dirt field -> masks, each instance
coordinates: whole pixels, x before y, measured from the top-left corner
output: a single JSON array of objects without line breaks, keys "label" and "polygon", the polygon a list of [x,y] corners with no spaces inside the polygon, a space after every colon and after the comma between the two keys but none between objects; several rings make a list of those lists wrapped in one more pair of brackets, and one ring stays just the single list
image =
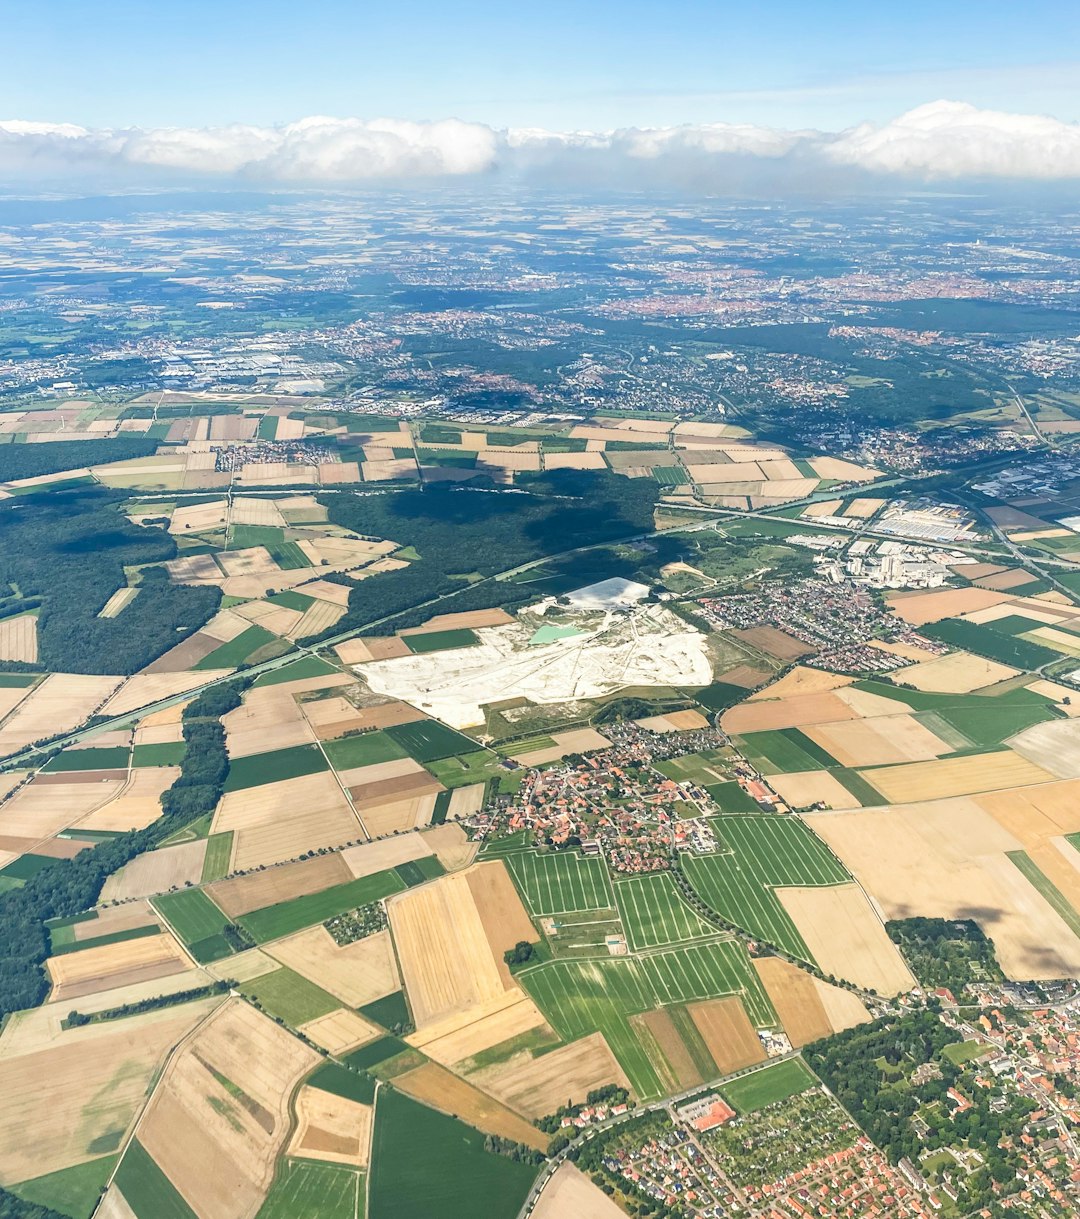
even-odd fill
[{"label": "dirt field", "polygon": [[185,971],[190,967],[188,959],[170,934],[163,934],[128,940],[49,958],[46,964],[53,987],[49,999],[50,1003],[66,1002],[83,996]]},{"label": "dirt field", "polygon": [[887,603],[898,616],[912,625],[919,626],[1000,604],[1012,599],[1012,595],[1005,592],[969,587],[957,589],[946,589],[930,592],[900,593],[887,597]]},{"label": "dirt field", "polygon": [[860,806],[860,801],[827,771],[811,771],[780,775],[770,776],[769,783],[792,809],[809,808],[820,803],[831,809],[851,808]]},{"label": "dirt field", "polygon": [[382,1030],[346,1008],[341,1008],[300,1026],[299,1030],[313,1042],[334,1055],[344,1054],[382,1036]]},{"label": "dirt field", "polygon": [[755,649],[785,662],[794,660],[815,650],[799,639],[779,629],[768,626],[759,626],[744,630],[734,630],[732,634]]},{"label": "dirt field", "polygon": [[102,1153],[94,1147],[100,1140],[116,1146],[130,1125],[163,1056],[221,1000],[209,1000],[119,1021],[59,1033],[50,1047],[0,1057],[0,1094],[5,1099],[0,1109],[0,1184],[9,1185],[91,1160]]},{"label": "dirt field", "polygon": [[354,878],[339,854],[328,854],[216,882],[207,887],[207,892],[221,909],[232,918],[260,909],[348,882]]},{"label": "dirt field", "polygon": [[886,767],[867,771],[863,776],[891,803],[901,804],[917,801],[927,801],[1047,782],[1055,778],[1050,773],[1016,753],[1006,750],[997,753],[970,755],[953,758]]},{"label": "dirt field", "polygon": [[429,1063],[394,1078],[394,1086],[414,1098],[461,1119],[485,1132],[513,1140],[545,1152],[550,1139],[533,1125],[495,1099],[435,1063]]},{"label": "dirt field", "polygon": [[[826,693],[849,685],[856,679],[848,676],[844,676],[802,666],[795,666],[781,679],[749,696],[749,701],[755,702]],[[724,680],[730,680],[730,676],[726,676]]]},{"label": "dirt field", "polygon": [[418,1030],[453,1013],[463,1011],[500,996],[505,990],[500,960],[496,963],[469,881],[469,873],[458,873],[390,899],[387,905],[397,953]]},{"label": "dirt field", "polygon": [[1080,722],[1074,719],[1048,721],[1032,726],[1010,739],[1009,746],[1024,758],[1050,772],[1057,779],[1070,779],[1080,777]]},{"label": "dirt field", "polygon": [[295,1098],[297,1126],[290,1141],[288,1153],[293,1156],[366,1168],[369,1156],[373,1111],[372,1107],[308,1086],[303,1086]]},{"label": "dirt field", "polygon": [[825,972],[888,995],[910,988],[914,982],[898,951],[889,939],[861,890],[855,885],[842,885],[825,888],[783,888],[776,891],[783,905],[795,923],[814,957]]},{"label": "dirt field", "polygon": [[945,693],[967,693],[1017,675],[1019,671],[1006,665],[964,652],[955,652],[941,657],[937,657],[900,670],[891,676],[895,682],[925,691]]},{"label": "dirt field", "polygon": [[178,767],[156,767],[132,771],[129,780],[117,796],[86,816],[79,823],[79,829],[101,831],[125,831],[131,829],[142,829],[151,824],[161,815],[160,797],[172,784],[180,773]]},{"label": "dirt field", "polygon": [[535,941],[537,934],[503,861],[492,861],[479,864],[464,873],[493,955],[502,975],[504,986],[509,990],[514,984],[508,968],[503,961],[503,954],[522,940]]},{"label": "dirt field", "polygon": [[765,988],[769,998],[793,1046],[797,1048],[831,1034],[833,1030],[816,986],[816,979],[803,970],[777,957],[757,959],[752,962]]},{"label": "dirt field", "polygon": [[667,1010],[655,1009],[629,1018],[631,1025],[644,1045],[648,1046],[651,1040],[658,1047],[663,1061],[653,1060],[658,1074],[664,1083],[666,1091],[682,1091],[702,1083],[702,1076]]},{"label": "dirt field", "polygon": [[0,660],[33,663],[37,661],[37,619],[35,614],[24,614],[0,621]]},{"label": "dirt field", "polygon": [[102,901],[122,901],[134,898],[141,898],[167,892],[171,889],[199,883],[207,846],[205,838],[188,843],[163,848],[138,856],[106,880],[101,896]]},{"label": "dirt field", "polygon": [[91,676],[64,674],[52,674],[36,687],[0,727],[0,755],[14,752],[37,740],[76,728],[95,712],[120,685],[123,679],[115,676]]},{"label": "dirt field", "polygon": [[227,738],[227,747],[230,757],[246,756],[313,742],[315,735],[303,713],[290,692],[281,686],[270,686],[251,690],[245,696],[243,705],[222,718]]},{"label": "dirt field", "polygon": [[565,1161],[547,1182],[532,1212],[533,1219],[625,1219],[624,1212],[587,1176],[572,1164]]},{"label": "dirt field", "polygon": [[303,853],[323,847],[336,847],[363,837],[361,828],[332,774],[323,772],[258,787],[225,794],[215,816],[213,832],[234,831],[234,847],[230,870],[237,871],[297,858]]},{"label": "dirt field", "polygon": [[419,834],[413,833],[345,849],[340,857],[347,866],[349,873],[348,879],[364,877],[406,862],[430,856],[433,848],[423,840]]},{"label": "dirt field", "polygon": [[76,942],[82,941],[139,927],[157,924],[158,919],[147,901],[135,901],[117,907],[101,909],[96,919],[74,924],[71,929]]},{"label": "dirt field", "polygon": [[464,1014],[456,1013],[439,1022],[427,1025],[422,1032],[410,1035],[406,1040],[434,1060],[448,1066],[463,1063],[486,1050],[530,1030],[546,1026],[543,1015],[528,996],[515,988]]},{"label": "dirt field", "polygon": [[818,694],[799,695],[779,700],[747,701],[730,709],[721,718],[721,726],[727,733],[747,733],[782,728],[807,726],[857,718],[857,713],[835,693],[826,692]]},{"label": "dirt field", "polygon": [[721,1074],[726,1074],[764,1060],[766,1053],[744,1010],[741,1000],[735,996],[687,1004],[687,1009]]},{"label": "dirt field", "polygon": [[338,946],[323,926],[316,926],[274,943],[266,949],[268,954],[352,1007],[360,1007],[399,989],[400,982],[389,932],[384,931],[344,946]]},{"label": "dirt field", "polygon": [[507,625],[514,622],[514,618],[504,610],[497,608],[458,612],[433,616],[419,628],[408,628],[398,632],[402,637],[416,634],[461,629],[476,629]]},{"label": "dirt field", "polygon": [[872,766],[930,760],[952,751],[952,747],[940,739],[911,715],[903,714],[805,727],[805,734],[846,767]]},{"label": "dirt field", "polygon": [[138,1132],[142,1144],[201,1219],[234,1219],[238,1215],[254,1215],[271,1183],[276,1157],[289,1129],[288,1099],[297,1080],[319,1061],[318,1055],[244,1002],[234,1001],[225,1004],[169,1064]]},{"label": "dirt field", "polygon": [[[998,820],[1015,806],[1017,818],[1024,819],[1024,807],[1013,805],[1013,792],[977,800],[960,798],[863,812],[813,815],[813,826],[873,896],[886,919],[916,916],[975,919],[994,942],[999,960],[1008,977],[1022,979],[1070,976],[1080,971],[1080,941],[1005,855],[1025,845]],[[1030,788],[1025,795],[1047,793],[1051,788]],[[995,809],[994,816],[982,806],[989,800]]]}]

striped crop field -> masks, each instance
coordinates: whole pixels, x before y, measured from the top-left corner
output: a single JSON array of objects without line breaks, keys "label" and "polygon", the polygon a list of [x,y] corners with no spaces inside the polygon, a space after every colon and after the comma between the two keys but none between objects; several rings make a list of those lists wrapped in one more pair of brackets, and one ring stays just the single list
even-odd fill
[{"label": "striped crop field", "polygon": [[539,916],[556,916],[561,913],[570,913],[614,909],[615,903],[605,861],[599,856],[585,856],[575,852],[548,854],[522,852],[506,856],[506,863],[532,914]]},{"label": "striped crop field", "polygon": [[693,910],[680,893],[670,873],[660,872],[617,881],[614,886],[616,900],[630,948],[636,951],[719,935],[718,929],[704,920]]}]

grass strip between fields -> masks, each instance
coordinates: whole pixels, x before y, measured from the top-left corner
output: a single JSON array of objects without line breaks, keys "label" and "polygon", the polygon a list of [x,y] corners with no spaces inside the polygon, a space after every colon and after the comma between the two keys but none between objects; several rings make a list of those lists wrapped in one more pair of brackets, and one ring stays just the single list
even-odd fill
[{"label": "grass strip between fields", "polygon": [[1075,910],[1066,897],[1041,870],[1025,850],[1007,852],[1009,858],[1027,879],[1049,903],[1075,935],[1080,936],[1080,914]]}]

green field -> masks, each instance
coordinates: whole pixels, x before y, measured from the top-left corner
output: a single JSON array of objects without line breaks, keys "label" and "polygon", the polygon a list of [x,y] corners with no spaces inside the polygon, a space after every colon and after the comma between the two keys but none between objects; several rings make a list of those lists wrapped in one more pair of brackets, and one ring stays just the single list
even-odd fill
[{"label": "green field", "polygon": [[392,1035],[375,1040],[346,1055],[344,1060],[350,1069],[357,1071],[364,1071],[408,1049],[407,1044]]},{"label": "green field", "polygon": [[307,1080],[308,1085],[325,1092],[364,1104],[373,1104],[375,1089],[374,1081],[369,1075],[348,1069],[333,1062],[326,1062],[315,1071]]},{"label": "green field", "polygon": [[235,759],[230,762],[229,772],[223,788],[227,792],[243,790],[279,781],[321,772],[328,769],[327,761],[319,747],[315,745],[299,745],[282,749]]},{"label": "green field", "polygon": [[261,647],[278,637],[258,625],[252,625],[235,638],[217,648],[192,667],[197,670],[236,668]]},{"label": "green field", "polygon": [[1065,896],[1041,870],[1024,850],[1007,852],[1009,858],[1059,915],[1074,934],[1080,936],[1080,916]]},{"label": "green field", "polygon": [[445,869],[436,856],[429,856],[397,865],[394,869],[406,887],[411,887],[439,877],[445,874]]},{"label": "green field", "polygon": [[446,650],[458,649],[478,645],[480,640],[473,630],[465,628],[406,635],[401,636],[409,650],[415,654],[422,654]]},{"label": "green field", "polygon": [[155,924],[137,927],[106,934],[95,938],[76,940],[73,936],[67,941],[62,934],[59,940],[54,936],[52,940],[52,955],[59,956],[107,945],[161,934],[161,929]]},{"label": "green field", "polygon": [[654,1098],[662,1093],[662,1085],[644,1047],[628,1022],[628,1016],[656,1007],[733,994],[741,995],[752,1023],[761,1026],[774,1022],[775,1016],[741,942],[730,940],[681,947],[640,957],[616,957],[553,961],[520,972],[517,977],[564,1041],[573,1040],[602,1031],[640,1098]]},{"label": "green field", "polygon": [[475,753],[479,748],[476,742],[436,720],[422,720],[391,726],[384,730],[411,758],[422,764],[454,756]]},{"label": "green field", "polygon": [[774,892],[774,886],[838,885],[851,879],[823,844],[799,819],[761,815],[716,817],[709,822],[720,839],[732,849],[728,854],[701,855],[683,852],[681,866],[697,895],[724,919],[806,960],[811,960],[807,946]]},{"label": "green field", "polygon": [[129,752],[126,747],[116,746],[65,750],[51,759],[42,769],[46,772],[63,772],[93,770],[127,769]]},{"label": "green field", "polygon": [[711,784],[715,785],[729,781],[730,771],[719,751],[710,751],[706,753],[694,753],[655,763],[655,769],[678,782],[689,781],[704,786]]},{"label": "green field", "polygon": [[28,688],[38,681],[42,675],[38,673],[0,673],[0,688]]},{"label": "green field", "polygon": [[484,1152],[484,1135],[459,1121],[426,1108],[393,1089],[382,1088],[378,1096],[373,1137],[370,1212],[374,1219],[478,1219],[515,1219],[536,1176],[539,1168]]},{"label": "green field", "polygon": [[783,774],[817,770],[837,765],[837,761],[797,728],[784,729],[746,734],[741,739],[745,756],[763,774]]},{"label": "green field", "polygon": [[615,901],[605,862],[601,856],[587,856],[571,851],[546,854],[530,851],[506,856],[506,863],[531,913],[537,916],[597,910],[615,909]]},{"label": "green field", "polygon": [[707,784],[705,789],[716,804],[725,813],[755,813],[760,811],[760,807],[753,799],[740,785],[737,781],[732,780],[721,783]]},{"label": "green field", "polygon": [[27,1202],[49,1208],[71,1219],[89,1219],[97,1204],[100,1195],[116,1162],[116,1156],[106,1156],[9,1187],[10,1192]]},{"label": "green field", "polygon": [[1061,654],[1048,647],[993,630],[987,626],[960,619],[947,619],[920,628],[924,634],[956,648],[963,649],[1002,663],[1026,670],[1036,669],[1059,658]]},{"label": "green field", "polygon": [[186,748],[185,741],[137,745],[133,748],[131,765],[136,768],[147,767],[178,766],[182,763]]},{"label": "green field", "polygon": [[397,1025],[404,1025],[409,1021],[410,1015],[404,991],[400,990],[358,1009],[362,1015],[374,1023],[388,1029],[392,1029]]},{"label": "green field", "polygon": [[316,599],[310,596],[291,590],[284,590],[267,597],[268,603],[297,611],[303,613],[315,603]]},{"label": "green field", "polygon": [[636,951],[719,935],[718,929],[705,921],[689,906],[679,891],[670,873],[662,872],[617,881],[614,886],[615,897],[630,948]]},{"label": "green field", "polygon": [[227,831],[222,833],[212,834],[208,837],[201,878],[201,883],[207,883],[224,878],[228,873],[233,843],[233,831]]},{"label": "green field", "polygon": [[363,1219],[365,1198],[364,1176],[355,1169],[305,1160],[282,1160],[265,1203],[258,1212],[257,1219]]},{"label": "green field", "polygon": [[348,911],[381,899],[407,888],[395,870],[388,870],[239,916],[238,921],[259,944],[288,935]]},{"label": "green field", "polygon": [[285,539],[283,529],[275,526],[233,525],[228,550],[235,550],[261,546],[266,549],[277,566],[284,570],[295,570],[311,567],[312,563],[300,548],[296,542]]},{"label": "green field", "polygon": [[114,1181],[138,1219],[197,1219],[196,1215],[149,1154],[137,1140],[133,1138],[115,1175]]},{"label": "green field", "polygon": [[258,687],[274,685],[296,680],[326,676],[340,671],[316,656],[307,655],[300,659],[263,674],[255,680],[254,686]]},{"label": "green field", "polygon": [[287,968],[283,967],[261,977],[240,984],[239,989],[245,994],[253,997],[268,1014],[279,1018],[294,1028],[328,1013],[342,1006],[340,1001],[300,975]]},{"label": "green field", "polygon": [[738,1113],[752,1112],[818,1085],[818,1081],[802,1059],[797,1057],[762,1068],[729,1083],[721,1089],[723,1095]]},{"label": "green field", "polygon": [[29,853],[19,856],[0,870],[0,878],[20,882],[28,880],[46,868],[59,862],[55,858]]},{"label": "green field", "polygon": [[750,692],[744,687],[720,681],[716,681],[707,686],[692,692],[692,696],[702,706],[708,710],[715,712],[722,711],[743,701],[747,698]]},{"label": "green field", "polygon": [[202,890],[193,888],[153,898],[153,904],[173,929],[199,963],[204,964],[230,956],[233,950],[222,933],[230,920]]},{"label": "green field", "polygon": [[324,747],[327,756],[336,770],[346,770],[407,757],[406,751],[384,731],[377,730],[325,742]]},{"label": "green field", "polygon": [[451,789],[489,780],[497,776],[504,791],[515,790],[520,781],[517,772],[505,770],[500,756],[485,750],[469,752],[428,762],[425,768],[446,787]]}]

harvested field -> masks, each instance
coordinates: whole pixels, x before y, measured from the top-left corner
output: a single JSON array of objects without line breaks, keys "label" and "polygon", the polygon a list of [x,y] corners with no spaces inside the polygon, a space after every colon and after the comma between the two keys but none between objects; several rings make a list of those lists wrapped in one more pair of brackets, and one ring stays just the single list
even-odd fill
[{"label": "harvested field", "polygon": [[1042,845],[1058,836],[1080,832],[1080,781],[1073,780],[1031,787],[1016,791],[1006,791],[977,797],[974,803],[991,814],[1002,827],[1028,849]]},{"label": "harvested field", "polygon": [[377,1039],[383,1035],[382,1030],[365,1020],[356,1013],[345,1008],[341,1008],[301,1025],[299,1030],[313,1042],[333,1055],[341,1055]]},{"label": "harvested field", "polygon": [[809,459],[809,463],[820,479],[829,479],[841,482],[871,482],[881,476],[879,471],[844,460],[832,457],[817,457]]},{"label": "harvested field", "polygon": [[1019,671],[1006,665],[965,652],[956,652],[926,660],[898,671],[891,676],[895,682],[924,691],[946,693],[968,693],[1017,675]]},{"label": "harvested field", "polygon": [[[619,1206],[574,1165],[565,1161],[547,1182],[531,1213],[534,1219],[625,1219],[624,1213]],[[103,1215],[102,1219],[112,1219]]]},{"label": "harvested field", "polygon": [[338,847],[362,837],[362,831],[332,773],[322,772],[225,794],[218,808],[213,825],[213,833],[234,832],[234,850],[230,870],[237,871],[297,858],[306,852],[325,847]]},{"label": "harvested field", "polygon": [[815,649],[799,639],[783,631],[771,626],[759,626],[748,629],[736,630],[730,632],[736,637],[757,650],[785,662],[795,660],[802,656],[812,653]]},{"label": "harvested field", "polygon": [[343,664],[350,665],[361,664],[376,660],[407,656],[411,654],[405,642],[397,637],[364,639],[358,638],[348,640],[335,646],[334,650]]},{"label": "harvested field", "polygon": [[1074,719],[1045,721],[1026,729],[1010,739],[1008,743],[1011,749],[1030,762],[1044,769],[1058,779],[1071,779],[1080,777],[1080,724]]},{"label": "harvested field", "polygon": [[534,1029],[546,1028],[544,1016],[528,996],[516,988],[465,1014],[455,1014],[436,1024],[429,1025],[420,1033],[410,1035],[407,1039],[410,1044],[423,1051],[426,1056],[444,1065],[465,1064],[475,1056]]},{"label": "harvested field", "polygon": [[1062,700],[1066,698],[1072,699],[1075,693],[1072,689],[1042,678],[1029,683],[1026,688],[1055,702],[1060,710],[1071,718],[1080,716],[1080,703],[1064,705]]},{"label": "harvested field", "polygon": [[[749,696],[749,701],[755,702],[826,693],[850,685],[855,679],[850,677],[797,665],[779,680]],[[730,683],[732,679],[729,673],[722,679]]]},{"label": "harvested field", "polygon": [[83,996],[185,971],[190,967],[188,959],[171,935],[164,933],[90,948],[48,959],[47,966],[53,988],[49,999],[50,1003],[66,1002]]},{"label": "harvested field", "polygon": [[779,958],[771,957],[751,961],[793,1046],[798,1048],[831,1034],[833,1030],[816,986],[816,979],[805,971]]},{"label": "harvested field", "polygon": [[629,1088],[629,1081],[601,1033],[597,1032],[531,1059],[516,1055],[508,1062],[477,1072],[473,1076],[483,1087],[516,1111],[534,1120],[552,1113],[569,1099],[582,1103],[590,1091],[612,1083]]},{"label": "harvested field", "polygon": [[431,845],[425,842],[418,833],[413,833],[344,849],[339,857],[347,867],[348,873],[343,880],[364,877],[394,867],[399,864],[427,857],[433,853]]},{"label": "harvested field", "polygon": [[148,902],[136,901],[121,906],[99,910],[97,918],[71,925],[71,931],[74,941],[79,942],[143,926],[156,925],[158,921]]},{"label": "harvested field", "polygon": [[422,831],[420,837],[435,852],[436,856],[447,871],[455,871],[471,864],[478,850],[478,844],[469,840],[463,829],[457,825],[445,824]]},{"label": "harvested field", "polygon": [[79,823],[78,829],[97,831],[121,831],[146,828],[161,815],[160,798],[163,792],[168,789],[179,775],[179,767],[151,767],[133,771],[129,780],[118,796],[91,813]]},{"label": "harvested field", "polygon": [[765,1060],[766,1053],[738,997],[732,996],[688,1004],[687,1009],[720,1073],[726,1074]]},{"label": "harvested field", "polygon": [[[221,645],[219,641],[201,631],[198,631],[173,648],[166,652],[145,669],[144,673],[151,675],[185,673],[194,668]],[[206,670],[201,670],[198,675],[200,684],[208,679]],[[213,670],[219,673],[223,670]]]},{"label": "harvested field", "polygon": [[[13,794],[0,808],[0,836],[26,839],[30,844],[40,842],[75,824],[120,793],[124,786],[123,779],[105,779],[86,783],[66,781],[56,782],[41,782],[34,780]],[[70,776],[64,773],[63,780],[69,780]]]},{"label": "harvested field", "polygon": [[113,676],[88,676],[57,673],[47,676],[16,708],[0,727],[0,755],[15,752],[36,740],[71,730],[79,726],[97,710],[121,684],[124,678]]},{"label": "harvested field", "polygon": [[862,891],[856,884],[826,887],[777,889],[777,895],[798,928],[814,957],[824,972],[890,996],[914,986],[914,980]]},{"label": "harvested field", "polygon": [[390,804],[436,794],[445,790],[442,784],[421,768],[412,773],[350,787],[349,792],[355,807],[362,818],[367,811],[380,809]]},{"label": "harvested field", "polygon": [[502,959],[504,952],[523,940],[536,941],[537,932],[502,861],[497,860],[478,864],[464,873],[493,955],[503,976],[504,984],[508,990],[514,985],[509,972]]},{"label": "harvested field", "polygon": [[887,597],[887,603],[898,616],[912,625],[919,626],[994,606],[1013,599],[1010,594],[992,590],[969,587],[957,589],[946,589],[930,592],[900,593]]},{"label": "harvested field", "polygon": [[368,1162],[373,1112],[373,1107],[309,1086],[303,1086],[297,1095],[295,1104],[297,1124],[288,1148],[288,1155],[365,1168]]},{"label": "harvested field", "polygon": [[429,825],[434,812],[437,796],[433,794],[393,802],[366,809],[362,814],[363,824],[369,836],[373,838],[419,828]]},{"label": "harvested field", "polygon": [[173,889],[200,883],[207,846],[206,838],[159,849],[137,856],[117,872],[107,878],[101,894],[101,901],[123,901],[165,893]]},{"label": "harvested field", "polygon": [[831,809],[837,809],[857,807],[861,803],[830,772],[822,770],[770,776],[769,783],[792,809],[809,808],[820,803]]},{"label": "harvested field", "polygon": [[399,633],[404,636],[420,633],[462,629],[478,629],[512,624],[516,620],[502,608],[492,608],[480,610],[457,612],[434,616],[420,627],[404,629]]},{"label": "harvested field", "polygon": [[[930,917],[974,919],[994,941],[1000,964],[1010,978],[1020,979],[1070,976],[1080,971],[1080,941],[1005,854],[1022,848],[1024,844],[999,822],[1013,808],[1012,793],[997,796],[948,800],[854,813],[814,815],[813,825],[872,895],[886,918]],[[1047,792],[1050,788],[1030,788],[1024,796]],[[1023,823],[1026,811],[1019,805],[1014,815]],[[995,815],[980,807],[990,800]]]},{"label": "harvested field", "polygon": [[486,791],[486,784],[481,782],[456,788],[452,791],[447,810],[447,818],[452,819],[457,819],[469,816],[479,812],[483,805]]},{"label": "harvested field", "polygon": [[868,770],[863,776],[891,803],[901,804],[919,801],[928,801],[1048,782],[1056,776],[1011,750],[964,756]]},{"label": "harvested field", "polygon": [[866,519],[871,517],[886,504],[887,500],[876,498],[855,498],[844,511],[843,516],[854,519]]},{"label": "harvested field", "polygon": [[249,982],[281,969],[281,965],[260,948],[253,948],[208,964],[204,967],[207,973],[215,978],[240,982]]},{"label": "harvested field", "polygon": [[165,566],[173,583],[188,584],[214,584],[219,585],[224,582],[224,574],[211,554],[201,554],[188,557],[180,557],[167,562]]},{"label": "harvested field", "polygon": [[858,996],[845,989],[831,985],[819,979],[815,979],[815,984],[831,1025],[835,1032],[841,1032],[870,1020],[870,1013]]},{"label": "harvested field", "polygon": [[[223,676],[226,670],[203,670],[198,673],[158,672],[148,670],[130,677],[103,707],[102,714],[114,716],[120,715],[166,698],[172,697]],[[171,708],[161,714],[175,711],[179,715],[180,708]]]},{"label": "harvested field", "polygon": [[14,661],[33,663],[37,661],[37,615],[27,613],[0,620],[0,661]]},{"label": "harvested field", "polygon": [[394,1086],[406,1094],[448,1114],[453,1115],[487,1133],[519,1142],[541,1151],[546,1151],[549,1138],[530,1123],[499,1102],[436,1063],[429,1063],[394,1078]]},{"label": "harvested field", "polygon": [[335,853],[286,864],[261,871],[216,882],[208,886],[206,891],[223,912],[233,919],[247,913],[348,882],[355,877],[340,855]]},{"label": "harvested field", "polygon": [[924,761],[935,759],[952,751],[953,747],[938,737],[910,714],[877,716],[873,718],[805,727],[805,734],[845,767],[872,766]]},{"label": "harvested field", "polygon": [[221,1007],[168,1065],[139,1129],[139,1140],[200,1219],[231,1219],[256,1212],[271,1183],[276,1158],[290,1126],[288,1101],[296,1081],[319,1061],[317,1054],[245,1003],[233,1000]]},{"label": "harvested field", "polygon": [[169,533],[178,534],[208,531],[224,527],[226,523],[225,501],[221,499],[208,503],[189,506],[179,506],[173,511],[169,528]]},{"label": "harvested field", "polygon": [[418,1030],[446,1017],[500,997],[506,988],[500,968],[501,960],[496,961],[466,873],[458,873],[389,899],[387,906],[402,973]]},{"label": "harvested field", "polygon": [[1021,569],[1013,569],[994,573],[976,580],[979,586],[996,590],[1010,590],[1033,582],[1036,578],[1030,573]]},{"label": "harvested field", "polygon": [[836,516],[844,503],[839,499],[826,501],[818,501],[807,506],[800,515],[805,518],[810,518],[826,516]]},{"label": "harvested field", "polygon": [[725,712],[721,719],[721,726],[727,733],[740,734],[794,727],[802,727],[858,718],[857,712],[832,691],[818,694],[797,695],[780,700],[754,700],[742,703]]},{"label": "harvested field", "polygon": [[311,727],[289,690],[283,686],[273,685],[253,689],[248,691],[241,706],[222,717],[230,757],[241,757],[311,743],[316,739]]},{"label": "harvested field", "polygon": [[648,1051],[651,1042],[659,1052],[659,1056],[650,1056],[668,1091],[683,1091],[701,1083],[703,1077],[673,1021],[670,1012],[664,1008],[659,1008],[629,1017],[629,1022]]},{"label": "harvested field", "polygon": [[319,635],[337,623],[346,611],[331,602],[317,600],[303,615],[295,627],[285,633],[291,638],[302,639],[312,635]]},{"label": "harvested field", "polygon": [[49,1047],[0,1055],[0,1094],[5,1098],[0,1113],[0,1184],[8,1185],[90,1161],[120,1143],[142,1103],[154,1073],[165,1054],[221,1000],[210,1000],[110,1023],[58,1032]]},{"label": "harvested field", "polygon": [[365,726],[363,713],[359,711],[343,695],[313,700],[301,704],[301,710],[319,740],[328,740]]},{"label": "harvested field", "polygon": [[325,601],[343,608],[347,608],[350,589],[348,585],[337,584],[326,580],[314,580],[299,586],[297,590],[320,601]]},{"label": "harvested field", "polygon": [[344,946],[338,946],[324,927],[318,925],[274,943],[265,949],[271,956],[351,1007],[361,1007],[400,989],[400,982],[389,932],[384,931]]}]

